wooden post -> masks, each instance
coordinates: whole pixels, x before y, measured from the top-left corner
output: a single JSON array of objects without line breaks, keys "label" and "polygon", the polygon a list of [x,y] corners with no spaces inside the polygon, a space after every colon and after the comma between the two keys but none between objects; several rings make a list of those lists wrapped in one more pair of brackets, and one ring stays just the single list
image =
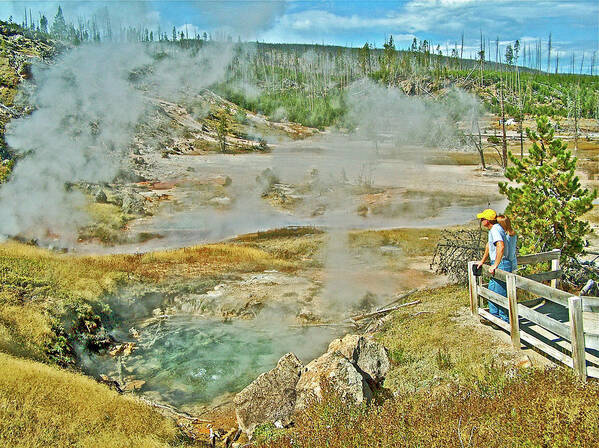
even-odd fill
[{"label": "wooden post", "polygon": [[476,277],[473,272],[473,268],[476,264],[476,262],[472,261],[468,263],[468,276],[470,299],[470,309],[472,315],[478,315],[478,298]]},{"label": "wooden post", "polygon": [[[556,271],[560,269],[560,265],[559,258],[558,258],[551,261],[551,269],[552,271]],[[559,286],[559,281],[557,278],[551,280],[550,286],[554,288],[558,288]]]},{"label": "wooden post", "polygon": [[510,324],[510,334],[513,346],[518,349],[520,349],[520,338],[519,325],[518,312],[517,297],[515,276],[509,273],[506,277],[508,301],[508,308]]},{"label": "wooden post", "polygon": [[579,297],[569,297],[569,315],[571,334],[571,341],[573,365],[574,369],[582,380],[586,381],[587,374],[586,367],[585,346],[583,325],[582,304],[582,299]]},{"label": "wooden post", "polygon": [[[477,293],[478,299],[477,304],[478,308],[484,308],[484,297],[481,295]],[[477,287],[482,287],[483,283],[483,279],[482,274],[481,276],[475,277],[476,281]]]}]

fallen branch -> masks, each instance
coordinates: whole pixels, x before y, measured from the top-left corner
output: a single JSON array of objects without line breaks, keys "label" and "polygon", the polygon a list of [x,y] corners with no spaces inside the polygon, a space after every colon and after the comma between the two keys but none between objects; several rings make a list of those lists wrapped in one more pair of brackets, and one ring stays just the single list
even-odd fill
[{"label": "fallen branch", "polygon": [[175,408],[171,406],[158,403],[147,399],[140,396],[140,400],[150,406],[160,409],[165,410],[177,416],[178,417],[187,419],[192,421],[210,423],[214,420],[207,420],[198,418],[191,415],[185,412],[180,411]]},{"label": "fallen branch", "polygon": [[379,331],[391,318],[393,316],[390,314],[386,314],[374,320],[370,320],[365,330],[366,333],[371,333]]},{"label": "fallen branch", "polygon": [[337,323],[314,323],[298,324],[290,325],[289,327],[293,328],[314,327],[346,327],[355,325],[355,323],[350,321],[347,322],[343,321],[345,322]]},{"label": "fallen branch", "polygon": [[401,304],[393,307],[387,308],[373,312],[364,314],[350,318],[354,321],[357,321],[378,316],[379,315],[388,313],[396,310],[403,307],[415,305],[421,303],[420,299],[412,302]]},{"label": "fallen branch", "polygon": [[392,301],[376,309],[376,311],[380,311],[387,308],[404,299],[408,297],[418,291],[418,288],[415,288],[399,296],[398,296]]},{"label": "fallen branch", "polygon": [[19,117],[19,114],[11,108],[8,107],[3,104],[0,103],[0,107],[7,111],[15,117]]}]

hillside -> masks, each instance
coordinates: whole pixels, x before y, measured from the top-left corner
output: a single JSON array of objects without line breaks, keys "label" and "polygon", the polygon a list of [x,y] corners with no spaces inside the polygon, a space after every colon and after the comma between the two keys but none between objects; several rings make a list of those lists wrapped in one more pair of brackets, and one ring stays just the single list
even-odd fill
[{"label": "hillside", "polygon": [[[16,212],[18,225],[32,209],[52,209],[49,215],[33,215],[35,238],[25,229],[0,242],[0,445],[19,447],[176,447],[207,446],[210,431],[219,435],[218,446],[294,447],[431,446],[594,446],[599,439],[597,383],[583,384],[530,349],[514,350],[508,335],[482,326],[468,313],[468,289],[432,272],[429,262],[446,229],[476,229],[475,211],[504,200],[497,192],[500,168],[479,169],[477,153],[467,145],[468,114],[474,93],[488,108],[477,118],[485,138],[498,135],[499,103],[505,101],[505,112],[528,126],[537,113],[550,114],[566,136],[588,136],[589,158],[581,160],[585,183],[597,182],[596,149],[599,77],[549,74],[505,64],[489,64],[480,72],[478,62],[439,55],[426,46],[408,51],[343,48],[330,46],[229,43],[197,38],[155,42],[136,36],[135,45],[98,46],[96,37],[83,39],[84,26],[61,39],[0,21],[0,183],[17,176],[19,165],[31,168],[20,185],[25,195],[38,193],[30,185],[56,194]],[[333,393],[309,405],[290,427],[260,426],[251,442],[242,438],[233,446],[224,441],[236,428],[232,396],[286,352],[300,349],[309,360],[347,328],[347,316],[370,311],[414,287],[414,304],[394,311],[373,330],[372,337],[382,345],[391,367],[370,405],[351,406]],[[93,69],[116,53],[118,76],[107,77],[109,88],[89,89],[47,120],[57,124],[40,142],[68,142],[35,165],[25,165],[40,148],[24,147],[17,156],[3,142],[7,122],[36,113],[27,95],[39,86],[29,67],[36,62],[44,73],[63,64],[68,68],[51,79],[95,79],[96,71],[79,70],[87,49],[96,51]],[[519,121],[507,128],[512,150],[519,149]],[[365,86],[383,95],[355,100],[356,87]],[[488,142],[483,150],[494,165],[499,145]],[[394,121],[403,105],[408,109],[406,123]],[[53,89],[51,98],[68,97],[64,89]],[[365,108],[368,116],[350,113],[357,105]],[[90,219],[74,225],[78,212]]]}]

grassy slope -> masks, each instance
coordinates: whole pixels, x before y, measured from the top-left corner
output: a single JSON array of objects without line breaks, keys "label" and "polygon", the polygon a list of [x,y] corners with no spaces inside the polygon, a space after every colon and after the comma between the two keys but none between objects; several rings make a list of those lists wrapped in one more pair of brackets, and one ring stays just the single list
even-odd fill
[{"label": "grassy slope", "polygon": [[109,313],[102,299],[103,294],[112,291],[126,281],[166,282],[173,278],[182,279],[221,274],[225,272],[248,272],[269,269],[289,270],[295,268],[293,264],[259,249],[230,244],[219,244],[139,255],[91,256],[82,257],[56,253],[23,244],[9,242],[0,245],[0,271],[2,278],[0,285],[0,446],[49,446],[156,447],[174,444],[178,433],[174,425],[144,405],[119,395],[83,375],[18,357],[54,363],[65,363],[70,354],[67,350],[65,337],[71,338],[76,331],[92,334],[102,323],[102,310]]},{"label": "grassy slope", "polygon": [[15,358],[0,352],[0,446],[9,447],[162,447],[179,445],[177,438],[178,431],[173,422],[134,399],[122,396],[87,377],[31,361]]},{"label": "grassy slope", "polygon": [[491,387],[487,390],[473,387],[454,387],[441,391],[426,390],[410,394],[399,394],[381,405],[362,409],[350,408],[335,396],[314,405],[306,411],[296,423],[295,429],[286,435],[270,431],[260,438],[266,441],[255,444],[261,447],[345,448],[354,447],[526,447],[596,447],[599,437],[597,401],[599,397],[599,387],[593,383],[584,385],[576,382],[569,372],[555,370],[546,372],[540,371],[527,372],[520,376],[509,380],[499,387]]},{"label": "grassy slope", "polygon": [[[504,345],[498,352],[492,330],[479,326],[466,312],[467,292],[463,287],[451,286],[432,291],[424,291],[410,298],[423,301],[415,307],[399,310],[377,336],[389,350],[392,366],[385,386],[398,395],[382,405],[363,409],[347,408],[334,397],[309,409],[290,434],[268,431],[258,438],[258,446],[290,446],[290,437],[297,442],[295,446],[430,446],[431,439],[439,442],[435,446],[461,446],[457,427],[467,445],[472,431],[476,446],[587,446],[599,436],[597,427],[599,388],[593,385],[581,387],[565,372],[523,373],[512,380],[507,373],[505,365],[512,365],[519,355]],[[55,335],[52,321],[57,309],[69,302],[81,304],[100,303],[102,294],[115,289],[123,282],[138,280],[160,282],[237,272],[261,271],[266,269],[293,270],[302,266],[319,266],[318,251],[327,236],[314,228],[292,231],[284,229],[239,237],[234,242],[147,254],[88,257],[55,254],[35,247],[14,243],[0,244],[0,270],[4,276],[0,288],[0,351],[48,361],[47,344]],[[137,404],[80,375],[0,353],[0,436],[8,440],[22,440],[23,446],[68,446],[68,441],[85,447],[87,443],[108,440],[108,434],[114,433],[114,445],[107,443],[100,446],[158,446],[174,440],[174,429],[145,407],[143,412],[130,411]],[[438,237],[438,229],[396,229],[392,230],[353,232],[350,237],[352,247],[400,244],[406,254],[430,254]],[[50,421],[49,429],[43,430],[30,422]],[[128,431],[128,427],[137,428],[141,420],[147,422],[144,430]],[[497,438],[498,427],[510,435],[504,440]],[[565,430],[565,424],[575,426],[577,433]],[[117,416],[132,420],[124,427]]]},{"label": "grassy slope", "polygon": [[392,366],[385,385],[394,392],[394,397],[371,407],[352,408],[334,396],[315,404],[301,415],[294,428],[286,432],[268,429],[258,433],[257,446],[264,447],[371,447],[414,447],[517,446],[540,447],[596,446],[599,439],[599,387],[596,383],[580,384],[566,369],[540,370],[522,370],[515,376],[509,367],[518,355],[505,346],[498,350],[498,342],[492,332],[466,315],[467,291],[462,287],[450,286],[438,290],[422,292],[410,298],[423,300],[417,307],[397,311],[392,320],[377,336],[389,350]]},{"label": "grassy slope", "polygon": [[507,350],[499,356],[497,350],[498,340],[487,332],[481,330],[465,312],[464,305],[469,301],[467,289],[457,286],[451,286],[433,291],[424,291],[410,297],[410,300],[422,300],[421,304],[412,309],[399,310],[394,316],[393,320],[379,335],[381,342],[388,348],[393,367],[387,377],[386,386],[393,390],[414,391],[424,387],[436,386],[448,381],[456,380],[463,383],[472,383],[483,380],[495,366],[499,366],[515,358],[515,353]]},{"label": "grassy slope", "polygon": [[0,271],[2,275],[0,286],[0,350],[9,353],[34,359],[62,361],[69,353],[54,353],[53,350],[67,349],[61,346],[61,328],[66,328],[72,332],[91,333],[101,324],[101,319],[109,312],[101,298],[103,294],[113,291],[126,281],[139,281],[160,282],[175,278],[183,279],[229,272],[248,272],[269,269],[289,270],[293,268],[293,263],[281,259],[259,249],[229,244],[219,244],[139,255],[91,256],[82,257],[65,254],[56,254],[36,247],[15,243],[0,244]]}]

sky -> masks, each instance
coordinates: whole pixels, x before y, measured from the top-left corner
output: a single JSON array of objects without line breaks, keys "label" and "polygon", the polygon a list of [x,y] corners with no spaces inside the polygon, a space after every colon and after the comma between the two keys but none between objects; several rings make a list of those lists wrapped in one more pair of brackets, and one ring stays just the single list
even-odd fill
[{"label": "sky", "polygon": [[545,52],[549,33],[551,33],[553,54],[560,54],[560,63],[566,65],[574,50],[579,61],[583,52],[588,61],[599,46],[599,0],[463,0],[339,1],[293,0],[187,1],[70,1],[0,1],[0,18],[7,19],[11,14],[16,22],[22,22],[25,8],[32,11],[33,17],[39,17],[40,12],[52,20],[60,3],[68,20],[105,14],[108,9],[113,26],[120,24],[141,25],[170,32],[173,26],[190,34],[207,32],[215,36],[227,34],[236,39],[272,42],[330,44],[348,46],[361,46],[368,42],[380,48],[389,35],[393,35],[397,49],[407,48],[413,39],[432,41],[434,46],[439,44],[444,54],[460,41],[463,32],[466,46],[465,56],[473,56],[480,44],[480,32],[489,40],[499,39],[501,48],[517,39],[523,42],[532,42],[541,37]]}]

